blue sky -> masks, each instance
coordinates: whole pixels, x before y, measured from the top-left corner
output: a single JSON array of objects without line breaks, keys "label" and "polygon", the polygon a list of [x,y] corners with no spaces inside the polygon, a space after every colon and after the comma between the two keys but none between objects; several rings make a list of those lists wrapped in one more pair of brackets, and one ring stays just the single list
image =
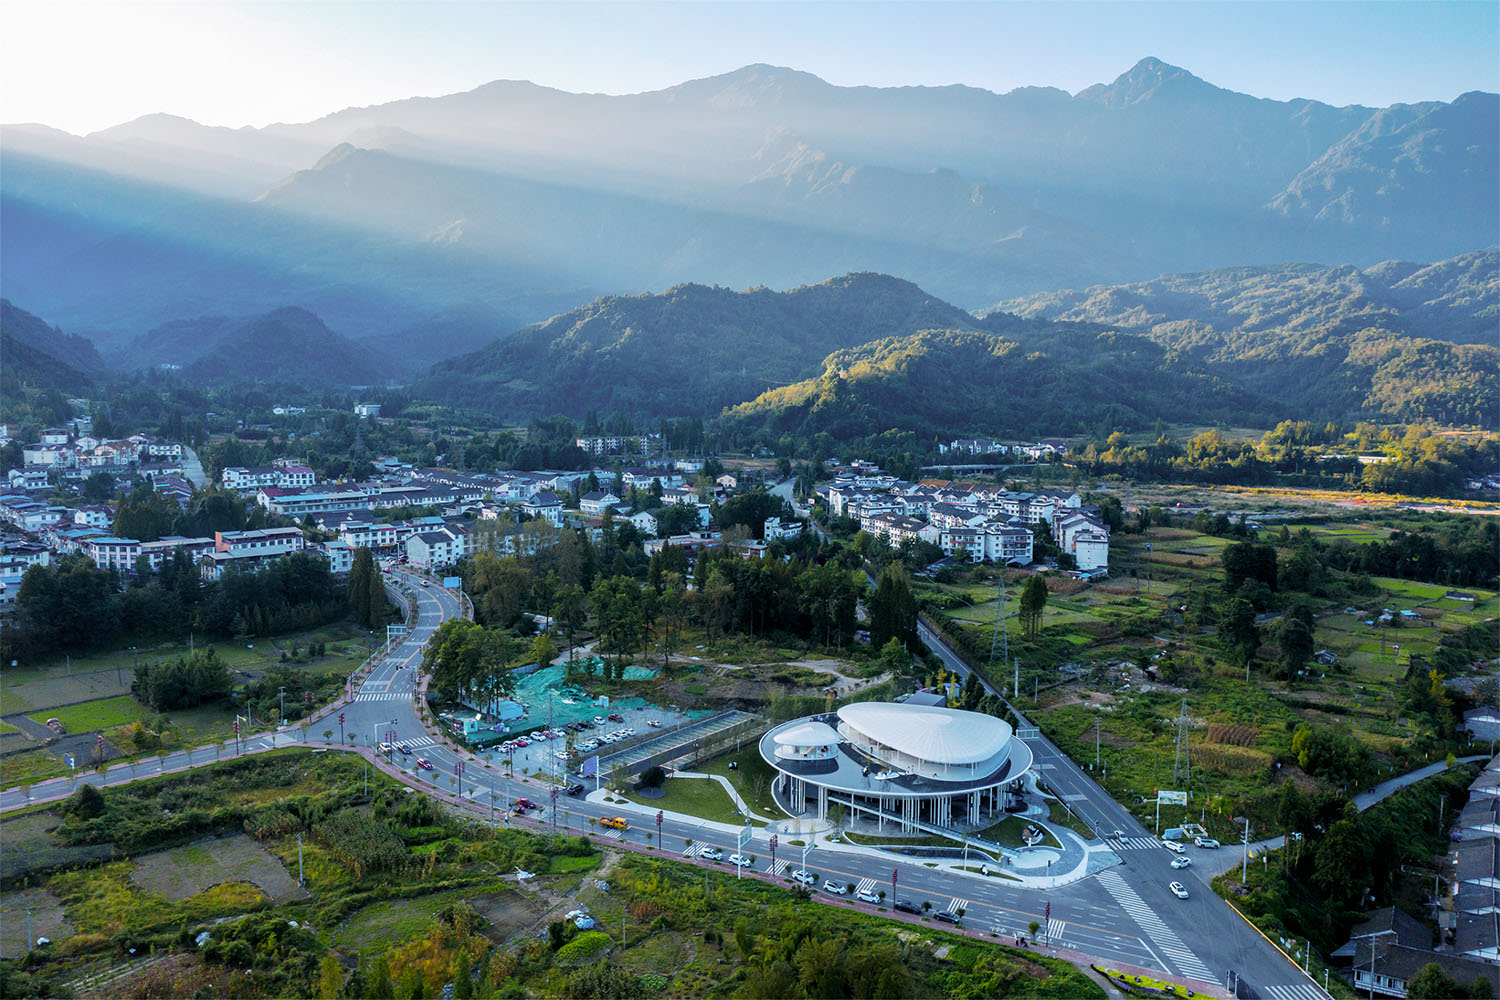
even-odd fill
[{"label": "blue sky", "polygon": [[1384,2],[736,3],[537,3],[347,0],[320,3],[0,0],[0,122],[41,122],[75,132],[90,131],[159,110],[230,127],[307,120],[347,106],[465,90],[494,79],[526,79],[565,90],[622,93],[653,89],[759,62],[793,66],[842,85],[965,84],[1000,91],[1033,84],[1072,90],[1111,80],[1147,54],[1179,65],[1220,86],[1264,97],[1375,105],[1455,97],[1468,89],[1500,90],[1500,3]]}]

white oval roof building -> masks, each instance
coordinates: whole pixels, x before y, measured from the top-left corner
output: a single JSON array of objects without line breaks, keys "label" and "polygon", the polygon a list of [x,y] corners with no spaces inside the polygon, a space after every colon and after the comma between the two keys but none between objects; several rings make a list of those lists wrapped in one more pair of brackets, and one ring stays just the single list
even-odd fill
[{"label": "white oval roof building", "polygon": [[840,731],[854,737],[859,734],[911,759],[945,765],[973,765],[988,761],[1007,750],[1013,733],[1009,723],[992,716],[963,710],[897,703],[860,703],[839,708],[837,715],[842,725]]},{"label": "white oval roof building", "polygon": [[891,822],[904,830],[971,828],[990,823],[1005,812],[1008,797],[1034,762],[1031,751],[1004,720],[990,715],[933,705],[896,702],[869,702],[844,706],[836,712],[805,717],[772,728],[760,738],[759,752],[779,773],[771,789],[784,810],[796,817],[812,811],[823,818],[832,804],[882,827]]}]

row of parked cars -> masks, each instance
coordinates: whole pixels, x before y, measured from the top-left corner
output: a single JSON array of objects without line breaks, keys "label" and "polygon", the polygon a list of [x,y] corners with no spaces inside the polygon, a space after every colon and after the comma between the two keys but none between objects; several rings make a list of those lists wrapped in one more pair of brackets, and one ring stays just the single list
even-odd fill
[{"label": "row of parked cars", "polygon": [[[896,911],[919,915],[923,913],[922,908],[912,900],[898,899],[892,903],[892,908]],[[845,896],[849,893],[849,885],[829,879],[823,883],[822,890],[831,894]],[[791,873],[792,880],[807,887],[814,887],[816,883],[815,875],[805,870],[799,869]],[[858,901],[878,906],[883,900],[877,892],[862,889],[854,894]],[[934,911],[933,916],[938,921],[957,925],[961,919],[960,915],[945,909]]]}]

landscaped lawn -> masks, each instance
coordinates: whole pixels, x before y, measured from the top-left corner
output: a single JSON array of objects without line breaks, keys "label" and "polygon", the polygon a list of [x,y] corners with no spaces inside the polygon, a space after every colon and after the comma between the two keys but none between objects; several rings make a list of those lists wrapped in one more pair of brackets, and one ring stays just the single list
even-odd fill
[{"label": "landscaped lawn", "polygon": [[[1026,846],[1022,835],[1027,828],[1036,825],[1020,816],[1007,816],[1006,818],[986,829],[978,832],[976,836],[1003,846],[1014,847]],[[1036,827],[1042,834],[1042,838],[1038,843],[1045,846],[1061,847],[1060,842],[1051,833],[1040,827]]]},{"label": "landscaped lawn", "polygon": [[634,792],[627,794],[626,798],[646,806],[694,816],[719,822],[738,824],[744,822],[744,818],[737,814],[735,805],[727,793],[718,782],[707,778],[671,778],[662,786],[666,794],[660,798],[645,798]]}]

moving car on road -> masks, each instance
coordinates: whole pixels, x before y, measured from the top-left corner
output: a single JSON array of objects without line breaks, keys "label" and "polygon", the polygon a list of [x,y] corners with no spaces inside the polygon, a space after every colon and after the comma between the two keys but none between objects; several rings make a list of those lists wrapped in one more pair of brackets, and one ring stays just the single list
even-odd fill
[{"label": "moving car on road", "polygon": [[1162,846],[1172,852],[1180,855],[1184,852],[1184,848],[1181,844],[1174,841],[1166,840],[1162,840]]},{"label": "moving car on road", "polygon": [[748,856],[737,853],[729,857],[729,862],[739,867],[749,866],[751,862]]},{"label": "moving car on road", "polygon": [[433,767],[432,763],[425,758],[419,757],[416,762],[416,765],[420,768],[426,770],[431,770]]},{"label": "moving car on road", "polygon": [[1187,889],[1182,883],[1174,881],[1169,884],[1170,891],[1180,899],[1189,899],[1189,893]]},{"label": "moving car on road", "polygon": [[1195,839],[1195,845],[1204,849],[1218,849],[1221,845],[1216,839],[1205,837],[1199,837]]},{"label": "moving car on road", "polygon": [[1189,867],[1192,863],[1191,859],[1185,855],[1182,855],[1174,858],[1169,865],[1175,869],[1181,869]]},{"label": "moving car on road", "polygon": [[944,909],[935,911],[933,915],[937,921],[953,924],[958,924],[961,918],[955,912]]},{"label": "moving car on road", "polygon": [[612,829],[624,830],[628,828],[628,821],[623,817],[616,816],[600,818],[599,825]]}]

